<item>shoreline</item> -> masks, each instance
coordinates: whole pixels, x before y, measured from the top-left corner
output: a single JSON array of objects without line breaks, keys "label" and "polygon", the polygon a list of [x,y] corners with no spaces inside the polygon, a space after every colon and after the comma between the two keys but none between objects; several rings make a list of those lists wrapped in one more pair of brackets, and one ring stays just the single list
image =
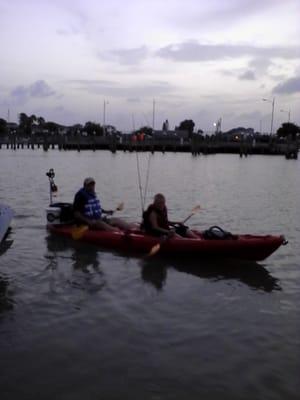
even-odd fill
[{"label": "shoreline", "polygon": [[94,137],[90,138],[84,137],[71,138],[67,137],[54,138],[51,140],[47,140],[36,138],[29,139],[17,138],[13,140],[0,141],[0,150],[9,149],[15,150],[28,148],[32,149],[41,148],[45,151],[57,149],[60,150],[71,150],[75,151],[88,150],[108,150],[114,153],[118,151],[131,152],[139,151],[144,152],[188,152],[195,155],[204,154],[204,155],[222,153],[240,154],[240,156],[247,156],[252,154],[263,155],[282,155],[289,159],[297,159],[299,149],[297,143],[293,142],[289,143],[280,143],[276,141],[271,141],[267,143],[257,142],[256,143],[245,141],[237,142],[231,141],[209,140],[200,140],[178,141],[167,139],[148,139],[140,142],[122,141],[113,136],[106,137]]}]

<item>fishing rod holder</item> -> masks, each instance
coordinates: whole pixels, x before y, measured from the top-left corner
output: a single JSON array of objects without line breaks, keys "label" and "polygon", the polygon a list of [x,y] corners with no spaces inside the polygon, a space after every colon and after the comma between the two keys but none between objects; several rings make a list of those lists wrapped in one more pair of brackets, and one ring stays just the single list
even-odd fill
[{"label": "fishing rod holder", "polygon": [[54,181],[55,173],[53,168],[52,168],[47,172],[46,173],[47,178],[48,176],[49,182],[49,189],[50,205],[52,204],[52,194],[57,192],[58,190],[58,189]]}]

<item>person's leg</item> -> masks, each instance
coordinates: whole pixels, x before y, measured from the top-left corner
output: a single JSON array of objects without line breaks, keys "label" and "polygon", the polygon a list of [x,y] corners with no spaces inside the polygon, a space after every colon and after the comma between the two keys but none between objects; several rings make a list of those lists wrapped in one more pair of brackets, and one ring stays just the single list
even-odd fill
[{"label": "person's leg", "polygon": [[186,233],[186,237],[191,238],[199,238],[199,236],[189,229],[187,229]]},{"label": "person's leg", "polygon": [[128,223],[125,221],[119,218],[111,218],[109,219],[109,223],[112,227],[116,227],[121,229],[122,230],[129,230],[136,229],[136,224]]},{"label": "person's leg", "polygon": [[120,230],[117,226],[113,226],[101,220],[97,220],[97,221],[93,227],[92,229],[99,230],[115,232],[119,232]]}]

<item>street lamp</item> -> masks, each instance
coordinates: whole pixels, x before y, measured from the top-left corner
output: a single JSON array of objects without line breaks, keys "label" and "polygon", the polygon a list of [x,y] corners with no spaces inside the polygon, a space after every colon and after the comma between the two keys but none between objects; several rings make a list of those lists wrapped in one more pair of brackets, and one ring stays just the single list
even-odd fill
[{"label": "street lamp", "polygon": [[110,103],[104,99],[103,106],[103,132],[105,135],[105,127],[106,119],[105,121],[106,115],[106,105]]},{"label": "street lamp", "polygon": [[290,108],[288,111],[286,110],[281,109],[280,112],[284,112],[288,113],[288,123],[290,123]]},{"label": "street lamp", "polygon": [[274,96],[273,100],[268,99],[264,98],[261,100],[272,103],[272,110],[271,123],[271,127],[270,134],[271,136],[273,132],[273,128],[274,112],[275,98]]},{"label": "street lamp", "polygon": [[215,134],[217,134],[221,132],[221,130],[222,118],[219,118],[218,121],[213,123],[213,125],[216,129],[215,130]]}]

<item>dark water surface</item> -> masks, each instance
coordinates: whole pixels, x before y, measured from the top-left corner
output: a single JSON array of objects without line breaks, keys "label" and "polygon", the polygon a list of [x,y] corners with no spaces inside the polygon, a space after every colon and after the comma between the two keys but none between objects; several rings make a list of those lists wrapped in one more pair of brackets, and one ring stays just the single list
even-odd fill
[{"label": "dark water surface", "polygon": [[[199,202],[204,209],[190,220],[190,225],[204,229],[212,225],[220,225],[231,232],[284,234],[290,242],[262,263],[176,259],[156,257],[148,260],[106,251],[93,246],[51,237],[45,229],[45,209],[49,201],[48,184],[45,173],[51,166],[55,169],[60,201],[70,201],[85,176],[93,175],[97,181],[97,186],[104,208],[113,208],[122,200],[126,207],[120,216],[135,221],[141,212],[136,154],[100,152],[72,152],[19,150],[14,152],[2,149],[0,153],[0,202],[10,204],[16,213],[10,234],[0,250],[0,399],[154,399],[298,399],[300,388],[300,325],[299,321],[300,285],[300,162],[277,157],[253,156],[241,159],[236,155],[214,155],[194,158],[188,154],[154,154],[151,158],[147,204],[155,192],[162,191],[167,195],[170,216],[174,219],[184,219]],[[143,183],[145,178],[149,154],[138,154]]]}]

